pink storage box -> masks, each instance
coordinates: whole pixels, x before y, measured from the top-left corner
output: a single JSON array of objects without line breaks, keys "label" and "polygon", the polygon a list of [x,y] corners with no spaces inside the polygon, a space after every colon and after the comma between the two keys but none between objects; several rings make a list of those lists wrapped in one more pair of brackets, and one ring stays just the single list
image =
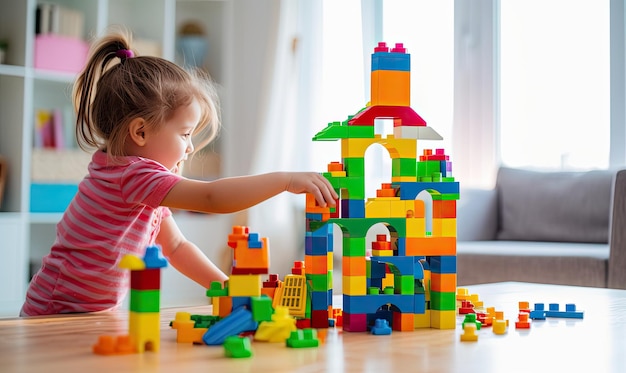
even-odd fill
[{"label": "pink storage box", "polygon": [[51,34],[42,34],[36,36],[35,42],[34,61],[35,68],[42,69],[59,71],[77,73],[85,66],[89,49],[88,43],[79,39],[72,38]]}]

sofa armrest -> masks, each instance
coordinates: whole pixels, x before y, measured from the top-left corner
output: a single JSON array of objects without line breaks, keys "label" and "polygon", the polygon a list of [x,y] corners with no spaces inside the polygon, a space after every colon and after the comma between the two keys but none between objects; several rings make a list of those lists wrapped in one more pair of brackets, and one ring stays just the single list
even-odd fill
[{"label": "sofa armrest", "polygon": [[626,170],[619,170],[615,176],[612,193],[610,232],[609,242],[610,248],[610,254],[608,266],[608,276],[607,287],[621,289],[626,289]]}]

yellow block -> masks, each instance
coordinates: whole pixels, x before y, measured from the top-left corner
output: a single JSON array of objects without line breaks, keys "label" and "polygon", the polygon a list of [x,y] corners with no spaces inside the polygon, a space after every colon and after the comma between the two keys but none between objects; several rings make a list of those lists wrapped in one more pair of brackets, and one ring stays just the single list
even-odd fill
[{"label": "yellow block", "polygon": [[414,326],[416,329],[419,328],[430,328],[431,326],[431,313],[430,315],[431,310],[427,309],[424,314],[414,314]]},{"label": "yellow block", "polygon": [[229,296],[260,296],[261,294],[262,280],[261,275],[251,274],[244,275],[230,275],[228,283],[228,288]]},{"label": "yellow block", "polygon": [[367,295],[366,283],[367,285],[366,276],[342,276],[342,282],[343,294],[348,295]]},{"label": "yellow block", "polygon": [[406,221],[406,237],[425,237],[426,233],[426,227],[425,218],[407,218]]},{"label": "yellow block", "polygon": [[[365,205],[365,218],[383,218],[390,217],[391,211],[391,201],[387,199],[373,198],[369,198]],[[387,197],[390,198],[397,198],[399,201],[399,197]]]},{"label": "yellow block", "polygon": [[142,353],[147,350],[155,352],[158,352],[160,347],[160,314],[157,312],[133,312],[132,310],[129,314],[129,334],[137,352]]},{"label": "yellow block", "polygon": [[456,310],[448,310],[444,311],[438,310],[430,310],[431,316],[431,327],[437,329],[455,329],[456,325]]}]

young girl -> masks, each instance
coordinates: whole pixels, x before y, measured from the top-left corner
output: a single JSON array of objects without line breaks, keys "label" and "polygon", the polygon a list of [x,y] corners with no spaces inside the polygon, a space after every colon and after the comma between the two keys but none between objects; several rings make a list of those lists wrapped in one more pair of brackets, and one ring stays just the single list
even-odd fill
[{"label": "young girl", "polygon": [[122,302],[127,290],[128,272],[117,267],[120,258],[127,253],[142,256],[146,246],[157,244],[161,246],[163,254],[177,270],[206,288],[214,281],[225,281],[228,277],[204,255],[196,245],[186,240],[171,215],[170,208],[216,213],[230,213],[249,208],[284,191],[295,193],[312,193],[321,206],[334,205],[337,195],[327,180],[320,173],[304,172],[278,172],[252,176],[226,178],[210,182],[193,180],[180,176],[183,161],[195,150],[191,140],[200,138],[199,149],[215,138],[218,128],[218,104],[210,82],[198,72],[189,72],[162,58],[144,56],[136,57],[131,49],[129,36],[123,32],[116,32],[104,37],[93,45],[87,65],[78,78],[74,87],[73,95],[77,116],[76,134],[82,148],[96,147],[87,175],[79,185],[78,192],[58,224],[56,239],[49,254],[43,259],[42,267],[30,282],[21,316],[100,311],[114,308]]}]

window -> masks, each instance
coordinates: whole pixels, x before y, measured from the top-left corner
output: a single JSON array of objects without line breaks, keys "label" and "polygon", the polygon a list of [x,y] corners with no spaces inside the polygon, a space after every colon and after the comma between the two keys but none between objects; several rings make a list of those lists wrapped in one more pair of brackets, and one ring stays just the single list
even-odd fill
[{"label": "window", "polygon": [[555,0],[508,0],[500,2],[500,51],[501,80],[500,85],[500,153],[502,163],[508,166],[545,169],[575,170],[580,169],[607,168],[609,164],[610,120],[610,12],[608,0],[581,0],[577,1]]}]

